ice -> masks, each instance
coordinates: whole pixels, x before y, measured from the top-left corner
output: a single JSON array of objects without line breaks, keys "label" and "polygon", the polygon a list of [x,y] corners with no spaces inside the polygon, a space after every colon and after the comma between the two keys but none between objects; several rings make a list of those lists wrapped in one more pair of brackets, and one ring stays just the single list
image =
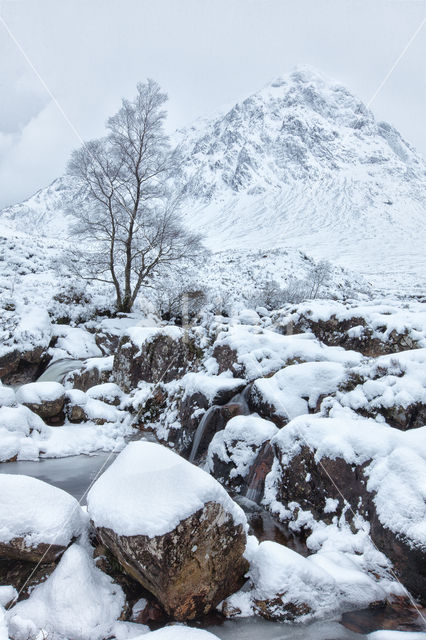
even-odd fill
[{"label": "ice", "polygon": [[182,521],[204,507],[207,502],[212,501],[220,503],[224,509],[232,514],[235,524],[246,526],[246,519],[242,509],[232,501],[225,490],[214,478],[185,460],[167,448],[155,443],[139,441],[128,444],[109,468],[96,482],[88,494],[88,511],[96,527],[107,527],[124,536],[141,535],[152,537],[162,535],[171,531]]}]

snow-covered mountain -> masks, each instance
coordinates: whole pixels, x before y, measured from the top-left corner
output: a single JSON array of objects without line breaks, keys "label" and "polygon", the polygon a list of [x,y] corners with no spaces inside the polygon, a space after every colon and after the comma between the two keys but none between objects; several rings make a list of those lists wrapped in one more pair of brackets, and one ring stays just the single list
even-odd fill
[{"label": "snow-covered mountain", "polygon": [[[318,259],[325,258],[363,274],[376,285],[419,292],[426,290],[426,168],[422,159],[391,125],[376,121],[371,111],[345,87],[326,78],[311,68],[303,67],[278,80],[210,120],[200,120],[191,127],[177,132],[176,140],[182,147],[185,160],[182,178],[187,197],[184,215],[188,224],[206,234],[206,243],[212,250],[298,248]],[[27,229],[32,225],[49,234],[62,233],[64,228],[64,203],[69,197],[71,186],[69,179],[61,178],[23,203],[4,210],[2,215]]]}]

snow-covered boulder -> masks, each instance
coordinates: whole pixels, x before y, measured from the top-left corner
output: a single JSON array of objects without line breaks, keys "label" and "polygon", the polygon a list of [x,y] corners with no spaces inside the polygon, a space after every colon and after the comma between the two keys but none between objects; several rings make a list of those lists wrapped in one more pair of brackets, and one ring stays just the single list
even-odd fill
[{"label": "snow-covered boulder", "polygon": [[76,327],[71,327],[67,325],[53,325],[54,346],[51,350],[55,360],[63,358],[70,358],[80,360],[99,357],[103,355],[95,340],[95,336],[91,333],[82,328]]},{"label": "snow-covered boulder", "polygon": [[414,349],[426,345],[426,321],[424,313],[414,313],[409,310],[401,309],[401,305],[379,304],[367,304],[363,305],[349,304],[327,300],[316,300],[303,303],[288,312],[282,320],[283,331],[290,331],[294,333],[310,331],[324,344],[332,346],[341,346],[347,349],[352,349],[368,356],[376,356]]},{"label": "snow-covered boulder", "polygon": [[12,461],[18,459],[38,459],[40,450],[43,449],[44,442],[48,435],[48,428],[40,417],[24,406],[23,405],[15,407],[0,406],[0,461]]},{"label": "snow-covered boulder", "polygon": [[20,387],[16,394],[17,402],[24,405],[39,416],[44,420],[53,426],[63,424],[64,419],[65,389],[59,382],[49,382],[36,382],[27,384]]},{"label": "snow-covered boulder", "polygon": [[3,331],[0,321],[0,378],[7,384],[18,384],[28,382],[34,379],[42,361],[47,357],[47,351],[52,335],[52,328],[47,311],[38,307],[19,305],[18,309],[14,311],[10,318],[5,314],[4,321],[10,323],[7,331]]},{"label": "snow-covered boulder", "polygon": [[209,446],[207,456],[206,469],[223,484],[241,492],[248,489],[250,476],[256,477],[254,467],[260,452],[277,432],[277,427],[271,422],[254,415],[246,416],[236,416],[229,421],[224,429],[215,434]]},{"label": "snow-covered boulder", "polygon": [[87,392],[88,397],[94,399],[99,400],[107,404],[117,406],[120,404],[123,397],[123,393],[121,389],[114,383],[104,383],[90,388]]},{"label": "snow-covered boulder", "polygon": [[349,522],[356,522],[359,515],[369,520],[371,538],[377,546],[394,564],[395,571],[403,583],[415,596],[424,601],[426,590],[426,505],[424,497],[426,482],[426,427],[403,432],[367,419],[346,417],[342,412],[339,418],[325,418],[313,416],[298,417],[282,428],[272,440],[275,457],[272,469],[266,480],[264,503],[281,519],[295,522],[303,512],[316,520],[331,523],[343,515]]},{"label": "snow-covered boulder", "polygon": [[28,599],[20,602],[10,609],[7,615],[11,636],[16,640],[35,640],[41,638],[72,638],[78,640],[102,640],[107,637],[111,637],[111,628],[120,616],[125,603],[124,593],[118,585],[114,584],[111,578],[98,569],[86,549],[78,544],[74,544],[64,554],[55,570],[46,581],[35,588]]},{"label": "snow-covered boulder", "polygon": [[129,444],[109,468],[96,482],[88,494],[88,510],[99,537],[115,556],[127,572],[158,598],[168,614],[178,620],[192,619],[208,612],[227,596],[241,587],[248,564],[243,555],[246,543],[246,519],[244,514],[215,479],[168,449],[158,444],[140,441]]},{"label": "snow-covered boulder", "polygon": [[75,538],[83,532],[85,520],[82,511],[77,501],[69,494],[40,480],[26,476],[18,475],[0,474],[0,557],[21,559],[36,562],[49,563],[58,558]]},{"label": "snow-covered boulder", "polygon": [[238,320],[241,324],[248,325],[261,325],[261,320],[259,314],[255,310],[251,309],[244,309],[239,312],[238,316]]},{"label": "snow-covered boulder", "polygon": [[217,362],[217,373],[229,371],[235,376],[252,380],[269,375],[278,371],[288,365],[297,362],[327,361],[336,362],[353,366],[359,363],[362,358],[361,354],[338,347],[329,347],[321,344],[311,333],[301,333],[293,335],[283,335],[269,329],[262,329],[258,327],[236,325],[220,332],[214,344],[213,355]]},{"label": "snow-covered boulder", "polygon": [[126,392],[137,387],[139,381],[152,382],[167,382],[182,377],[195,363],[199,354],[194,341],[181,328],[173,326],[167,326],[162,328],[154,327],[131,327],[124,333],[114,358],[113,379]]},{"label": "snow-covered boulder", "polygon": [[366,607],[371,603],[385,602],[386,592],[372,578],[361,572],[355,564],[341,553],[331,554],[315,554],[306,558],[284,546],[270,541],[266,541],[261,543],[251,557],[249,576],[249,588],[233,595],[224,602],[223,611],[228,616],[256,614],[270,620],[303,622],[333,614],[345,609]]},{"label": "snow-covered boulder", "polygon": [[257,379],[253,384],[250,390],[249,400],[250,408],[258,413],[263,417],[273,421],[280,428],[299,415],[307,414],[319,409],[319,405],[324,396],[334,393],[345,376],[345,369],[343,365],[337,362],[308,362],[289,366],[279,371],[271,377]]},{"label": "snow-covered boulder", "polygon": [[[420,427],[426,425],[426,348],[402,352],[389,356],[382,356],[362,364],[349,371],[347,378],[336,396],[336,401],[341,407],[348,408],[364,417],[372,417],[379,421],[383,421],[395,428],[403,430]],[[335,403],[327,403],[324,409],[329,412],[335,407]]]}]

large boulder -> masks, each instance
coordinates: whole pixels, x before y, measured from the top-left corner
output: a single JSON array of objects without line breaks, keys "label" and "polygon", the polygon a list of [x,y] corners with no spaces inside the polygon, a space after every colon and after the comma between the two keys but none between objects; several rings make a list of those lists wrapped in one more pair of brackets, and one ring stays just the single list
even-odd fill
[{"label": "large boulder", "polygon": [[323,408],[329,411],[336,403],[361,415],[383,421],[395,428],[405,430],[420,427],[426,425],[426,349],[423,348],[380,357],[363,363],[349,371],[347,376],[340,386],[335,402],[329,404]]},{"label": "large boulder", "polygon": [[168,449],[158,444],[140,441],[129,444],[110,467],[93,486],[88,495],[88,510],[99,537],[118,560],[125,571],[156,596],[168,614],[178,620],[192,619],[208,613],[223,599],[242,585],[248,564],[244,557],[247,525],[245,515],[216,480]]},{"label": "large boulder", "polygon": [[[280,518],[296,522],[301,514],[311,514],[314,520],[331,523],[342,517],[354,526],[359,515],[369,521],[371,538],[375,544],[392,562],[396,573],[403,584],[424,603],[426,591],[426,531],[424,527],[426,516],[426,506],[422,487],[426,481],[426,427],[403,432],[367,419],[353,419],[342,413],[339,418],[301,417],[295,419],[283,428],[272,440],[275,456],[273,467],[266,480],[264,503]],[[306,525],[310,529],[313,523],[307,518]]]},{"label": "large boulder", "polygon": [[40,480],[26,476],[18,475],[0,474],[0,558],[6,558],[41,563],[49,563],[55,561],[78,535],[83,531],[84,525],[83,513],[77,501],[69,494]]},{"label": "large boulder", "polygon": [[49,382],[35,382],[24,385],[19,388],[16,394],[16,401],[24,405],[39,416],[46,422],[54,426],[63,424],[64,420],[65,390],[63,386],[57,382]]},{"label": "large boulder", "polygon": [[140,381],[157,383],[162,382],[166,383],[181,377],[194,366],[201,353],[194,341],[181,328],[173,326],[161,327],[132,327],[126,331],[121,340],[114,358],[113,377],[115,382],[126,392],[137,387]]}]

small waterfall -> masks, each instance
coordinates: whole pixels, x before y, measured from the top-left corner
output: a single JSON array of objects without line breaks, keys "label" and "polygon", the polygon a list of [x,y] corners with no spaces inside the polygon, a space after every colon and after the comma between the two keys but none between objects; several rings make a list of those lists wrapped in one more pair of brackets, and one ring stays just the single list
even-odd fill
[{"label": "small waterfall", "polygon": [[273,461],[273,450],[269,442],[266,442],[261,448],[258,455],[251,468],[247,482],[247,490],[245,496],[248,499],[256,503],[260,502],[262,498],[264,490],[266,476],[271,469]]},{"label": "small waterfall", "polygon": [[241,408],[241,415],[250,415],[250,411],[247,398],[250,392],[251,385],[248,385],[243,391],[239,393],[232,397],[228,404],[238,404]]},{"label": "small waterfall", "polygon": [[64,359],[58,360],[49,365],[42,375],[37,379],[37,382],[45,382],[49,381],[58,382],[62,382],[66,374],[77,369],[81,369],[84,365],[84,361],[78,360],[68,359]]},{"label": "small waterfall", "polygon": [[210,418],[220,407],[218,405],[214,405],[208,409],[203,416],[196,430],[189,459],[190,462],[194,462],[198,452],[200,444],[204,435],[204,433],[209,422]]}]

